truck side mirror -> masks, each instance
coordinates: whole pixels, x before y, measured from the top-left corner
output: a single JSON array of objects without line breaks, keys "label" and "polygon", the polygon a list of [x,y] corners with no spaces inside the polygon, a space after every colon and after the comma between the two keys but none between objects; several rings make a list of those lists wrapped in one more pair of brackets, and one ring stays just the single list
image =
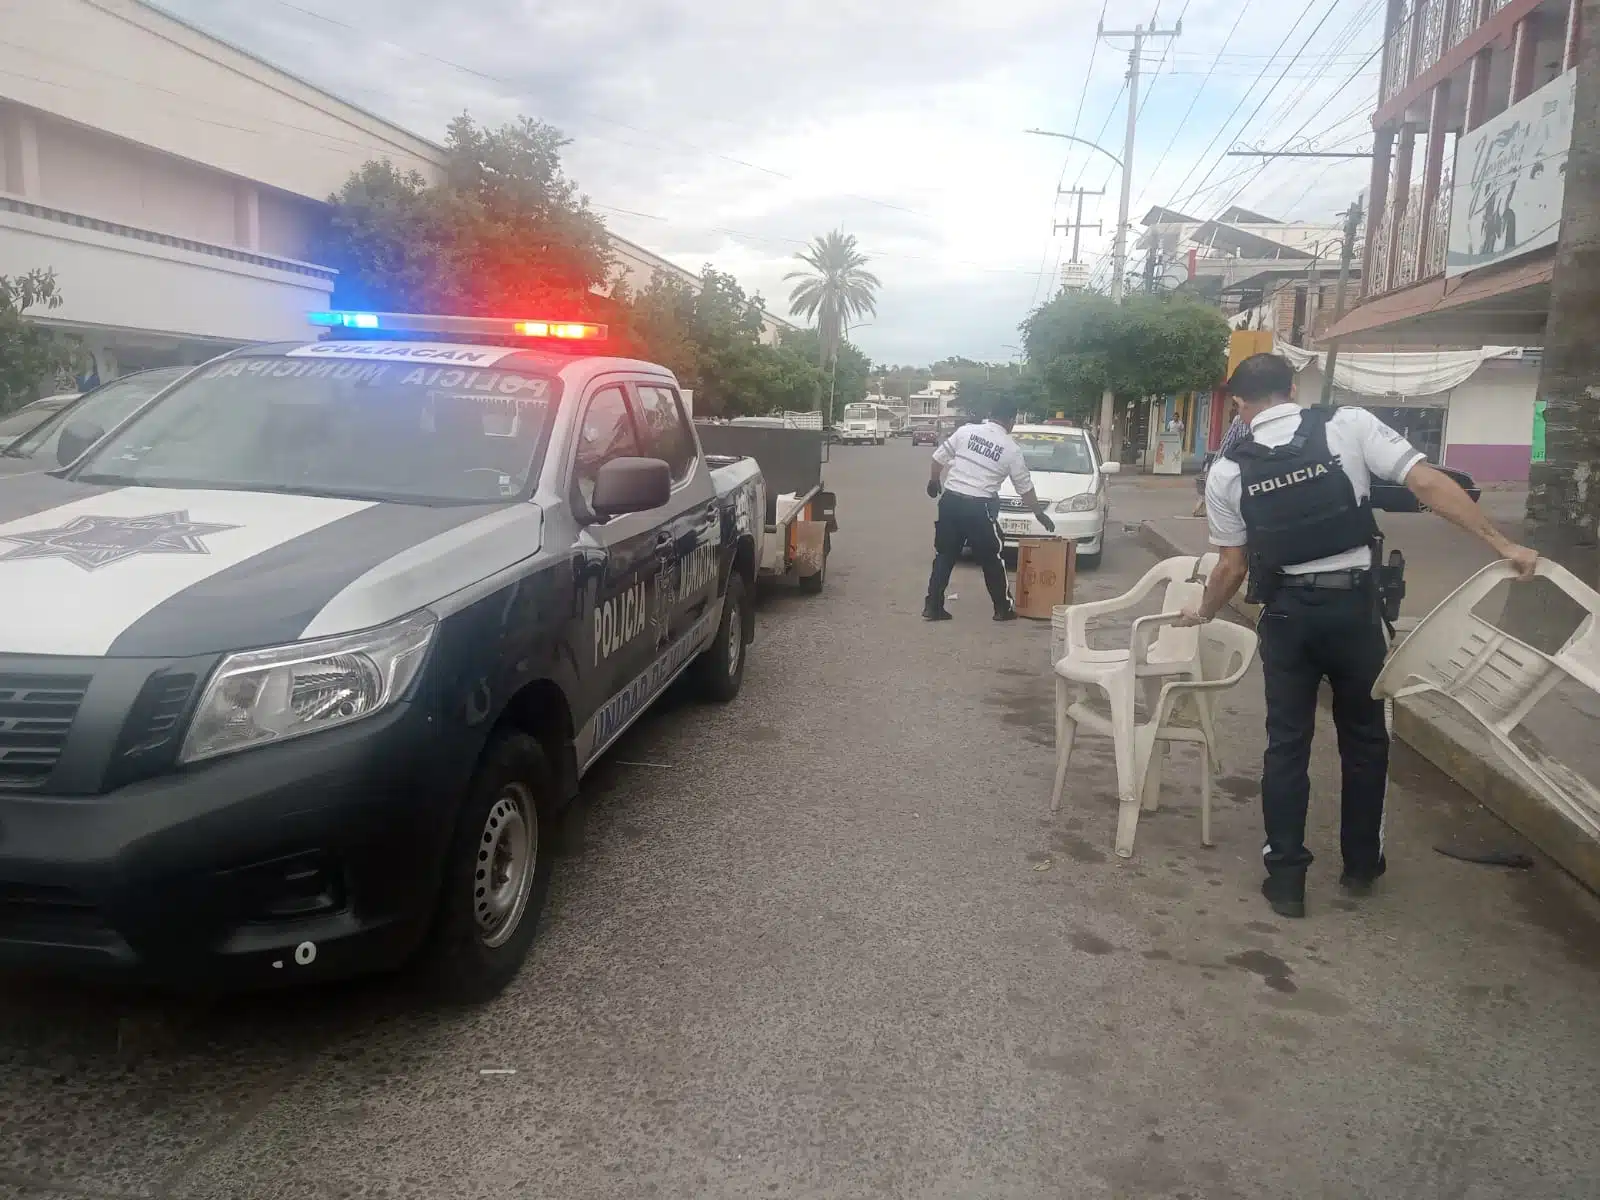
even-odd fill
[{"label": "truck side mirror", "polygon": [[80,420],[67,422],[57,438],[56,459],[58,466],[66,467],[71,465],[104,436],[105,430],[91,422]]},{"label": "truck side mirror", "polygon": [[590,507],[599,519],[605,520],[615,516],[646,511],[665,505],[670,499],[672,484],[670,468],[664,460],[654,458],[618,457],[602,464],[596,476]]}]

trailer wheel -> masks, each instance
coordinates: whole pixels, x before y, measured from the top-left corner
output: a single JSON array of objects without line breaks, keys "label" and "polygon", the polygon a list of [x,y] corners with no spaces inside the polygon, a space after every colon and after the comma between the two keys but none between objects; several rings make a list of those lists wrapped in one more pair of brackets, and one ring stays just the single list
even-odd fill
[{"label": "trailer wheel", "polygon": [[812,576],[801,576],[798,581],[798,585],[800,592],[811,595],[820,594],[824,587],[827,569],[827,562],[831,549],[831,533],[825,533],[822,566],[821,570]]}]

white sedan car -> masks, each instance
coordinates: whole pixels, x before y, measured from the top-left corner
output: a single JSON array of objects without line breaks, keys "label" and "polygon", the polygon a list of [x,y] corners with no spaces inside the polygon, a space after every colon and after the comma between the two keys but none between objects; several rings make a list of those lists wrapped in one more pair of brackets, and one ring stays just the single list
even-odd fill
[{"label": "white sedan car", "polygon": [[[1038,497],[1046,506],[1056,527],[1055,535],[1076,542],[1078,563],[1087,566],[1097,565],[1103,553],[1105,532],[1109,514],[1107,477],[1120,471],[1120,463],[1100,461],[1091,437],[1080,428],[1054,425],[1017,425],[1011,433],[1024,455]],[[1021,539],[1050,536],[1023,504],[1008,480],[1001,488],[999,521],[1005,548],[1012,549]]]}]

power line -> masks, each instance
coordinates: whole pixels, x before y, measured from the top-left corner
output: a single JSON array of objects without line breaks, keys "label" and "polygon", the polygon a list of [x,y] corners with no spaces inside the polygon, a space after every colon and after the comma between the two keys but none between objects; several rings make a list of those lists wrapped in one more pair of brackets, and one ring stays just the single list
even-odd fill
[{"label": "power line", "polygon": [[[1240,132],[1247,128],[1270,99],[1285,75],[1304,49],[1316,35],[1338,7],[1340,0],[1331,0],[1329,7],[1307,37],[1306,42],[1302,44],[1301,49],[1285,66],[1284,71],[1268,90],[1256,107],[1240,128]],[[1315,0],[1308,0],[1307,4],[1286,36],[1282,44],[1286,44],[1303,21],[1308,16],[1314,6]],[[1219,126],[1217,135],[1213,138],[1206,151],[1202,152],[1200,161],[1204,160],[1210,149],[1232,121],[1233,113]],[[1200,186],[1196,191],[1200,190],[1220,163],[1223,156],[1219,156],[1202,178]],[[1235,115],[1251,91],[1255,90],[1253,85],[1241,99],[1241,103],[1234,110]],[[1167,207],[1179,208],[1184,201],[1178,200]],[[1180,191],[1184,184],[1179,184]],[[1199,162],[1195,164],[1198,168]],[[1189,174],[1192,176],[1193,170]]]},{"label": "power line", "polygon": [[[518,97],[532,98],[534,93],[523,89],[519,81],[485,72],[434,53],[373,36],[368,30],[286,0],[272,0],[279,6],[356,34],[372,42],[420,58],[436,62],[451,69],[513,90]],[[712,157],[731,164],[791,182],[796,178],[785,172],[727,154],[681,139],[672,139],[660,132],[609,117],[587,109],[573,109],[574,113],[656,139],[658,146],[642,147],[662,152],[688,152]],[[843,196],[868,204],[912,215],[927,216],[917,210],[859,194],[843,192]],[[617,141],[602,134],[587,132],[583,136],[603,140]],[[621,143],[639,148],[635,143]]]},{"label": "power line", "polygon": [[[1267,167],[1271,165],[1271,159],[1263,163],[1255,176],[1241,184],[1228,203],[1230,205],[1236,202],[1243,193]],[[1317,114],[1313,113],[1291,134],[1286,138],[1284,143],[1286,147],[1294,142],[1311,122]],[[1327,99],[1325,103],[1330,102],[1348,86],[1357,76],[1352,73]],[[1379,52],[1374,50],[1374,56]]]},{"label": "power line", "polygon": [[[1049,255],[1054,238],[1054,221],[1061,190],[1072,155],[1070,149],[1065,158],[1051,202],[1051,214],[1052,232],[1045,242],[1033,295],[1029,303],[1029,313],[1037,306],[1039,290],[1044,278],[1044,264]],[[1079,103],[1075,111],[1071,133],[1075,137],[1080,124],[1100,41],[1097,37],[1091,44],[1091,53],[1084,77]],[[1056,243],[1057,253],[1055,265],[1051,268],[1052,280],[1059,269],[1060,255],[1060,244]],[[1110,0],[1103,0],[1101,20],[1102,22]]]},{"label": "power line", "polygon": [[[1221,59],[1221,55],[1231,41],[1250,6],[1251,0],[1245,0],[1217,55],[1200,86],[1197,90],[1167,145],[1158,159],[1150,177],[1153,181],[1187,122]],[[1143,207],[1144,195],[1142,193],[1138,207]]]}]

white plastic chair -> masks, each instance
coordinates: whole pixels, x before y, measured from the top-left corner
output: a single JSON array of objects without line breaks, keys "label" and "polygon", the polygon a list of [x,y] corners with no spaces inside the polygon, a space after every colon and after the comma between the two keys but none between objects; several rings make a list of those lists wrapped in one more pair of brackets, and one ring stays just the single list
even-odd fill
[{"label": "white plastic chair", "polygon": [[[1148,702],[1156,699],[1155,685],[1164,677],[1202,678],[1199,628],[1181,628],[1146,615],[1134,620],[1128,649],[1097,649],[1088,644],[1089,621],[1134,609],[1164,583],[1163,611],[1171,615],[1199,602],[1204,587],[1189,580],[1197,561],[1193,556],[1179,556],[1156,564],[1130,591],[1114,599],[1057,607],[1053,612],[1054,644],[1052,654],[1056,683],[1058,766],[1051,810],[1059,808],[1060,794],[1078,723],[1083,722],[1112,737],[1120,801],[1138,806],[1145,766],[1137,760],[1135,747],[1136,691],[1144,681]],[[1109,722],[1070,697],[1070,684],[1096,688],[1104,694],[1110,714]],[[1208,709],[1203,706],[1202,727],[1215,754]]]},{"label": "white plastic chair", "polygon": [[1536,574],[1565,592],[1584,614],[1563,645],[1550,653],[1536,649],[1477,615],[1474,610],[1504,581],[1515,575],[1510,565],[1499,561],[1480,570],[1425,617],[1393,652],[1374,686],[1373,697],[1392,701],[1427,694],[1482,728],[1501,760],[1529,786],[1592,837],[1600,837],[1600,792],[1582,776],[1544,752],[1523,724],[1538,703],[1566,678],[1600,692],[1600,596],[1559,565],[1540,559]]},{"label": "white plastic chair", "polygon": [[[1179,724],[1176,720],[1186,699],[1197,714],[1207,711],[1209,697],[1238,683],[1252,663],[1258,642],[1253,630],[1218,619],[1197,628],[1202,666],[1201,678],[1173,678],[1162,682],[1144,722],[1134,725],[1125,720],[1108,720],[1082,703],[1064,704],[1063,689],[1066,682],[1058,669],[1057,766],[1051,811],[1058,810],[1077,730],[1080,725],[1114,740],[1119,780],[1119,813],[1115,847],[1118,857],[1131,858],[1140,811],[1156,811],[1159,806],[1159,752],[1165,743],[1183,741],[1198,745],[1200,752],[1202,845],[1212,846],[1210,815],[1213,773],[1215,768],[1214,737],[1203,726]],[[1170,627],[1180,614],[1168,613],[1138,619],[1134,642],[1136,651],[1161,626]]]},{"label": "white plastic chair", "polygon": [[[1097,649],[1089,645],[1088,624],[1095,619],[1129,610],[1144,602],[1159,585],[1190,581],[1198,559],[1192,556],[1176,556],[1156,564],[1126,593],[1113,599],[1057,606],[1053,610],[1051,664],[1070,656],[1081,662],[1102,661],[1127,661],[1130,651],[1121,648]],[[1158,661],[1170,661],[1175,650],[1170,644],[1158,657]]]},{"label": "white plastic chair", "polygon": [[[1203,595],[1203,582],[1195,584],[1195,569],[1205,561],[1191,556],[1175,556],[1154,565],[1127,593],[1109,600],[1058,606],[1052,612],[1051,666],[1055,667],[1065,658],[1073,663],[1068,679],[1103,688],[1101,680],[1113,674],[1092,668],[1133,662],[1132,649],[1113,648],[1101,649],[1089,645],[1088,626],[1094,620],[1132,610],[1144,603],[1157,587],[1166,584],[1160,611],[1174,613],[1198,604]],[[1135,679],[1151,681],[1170,676],[1201,679],[1198,632],[1194,629],[1169,626],[1161,627],[1153,643],[1132,669]],[[1216,759],[1218,751],[1209,696],[1200,699],[1200,722],[1208,737],[1212,759]],[[1145,683],[1146,703],[1154,701],[1153,683]]]}]

